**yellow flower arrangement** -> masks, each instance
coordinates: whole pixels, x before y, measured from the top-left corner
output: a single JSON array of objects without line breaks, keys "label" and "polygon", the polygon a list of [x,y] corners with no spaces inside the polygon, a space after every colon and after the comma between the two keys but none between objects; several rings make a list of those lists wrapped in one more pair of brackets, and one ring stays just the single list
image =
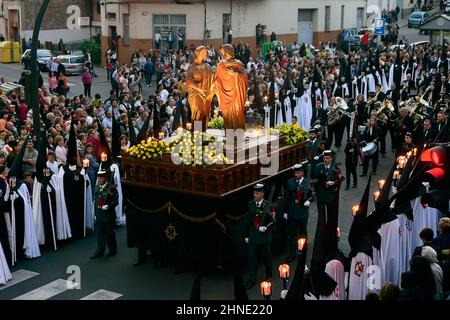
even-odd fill
[{"label": "yellow flower arrangement", "polygon": [[214,116],[211,121],[208,122],[208,128],[215,129],[224,129],[224,122],[223,118],[215,116]]},{"label": "yellow flower arrangement", "polygon": [[155,140],[150,138],[147,141],[143,140],[138,144],[128,149],[127,153],[130,157],[145,160],[161,160],[164,152],[170,151],[170,144],[164,141]]},{"label": "yellow flower arrangement", "polygon": [[307,133],[298,123],[294,124],[289,124],[285,123],[278,126],[273,129],[269,129],[269,134],[274,134],[278,133],[280,135],[280,139],[283,144],[290,145],[301,143],[307,139]]}]

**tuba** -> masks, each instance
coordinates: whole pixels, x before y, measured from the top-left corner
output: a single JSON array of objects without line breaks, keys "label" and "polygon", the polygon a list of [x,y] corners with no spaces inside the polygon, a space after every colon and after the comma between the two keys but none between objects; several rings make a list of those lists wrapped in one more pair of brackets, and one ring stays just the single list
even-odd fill
[{"label": "tuba", "polygon": [[392,114],[394,114],[394,108],[390,100],[385,100],[382,104],[381,108],[377,110],[376,117],[377,115],[377,120],[386,125],[390,119]]},{"label": "tuba", "polygon": [[351,118],[351,113],[345,110],[349,109],[348,108],[347,104],[344,99],[340,97],[336,97],[336,104],[333,110],[331,110],[327,113],[328,119],[328,125],[334,125],[338,123],[345,116]]}]

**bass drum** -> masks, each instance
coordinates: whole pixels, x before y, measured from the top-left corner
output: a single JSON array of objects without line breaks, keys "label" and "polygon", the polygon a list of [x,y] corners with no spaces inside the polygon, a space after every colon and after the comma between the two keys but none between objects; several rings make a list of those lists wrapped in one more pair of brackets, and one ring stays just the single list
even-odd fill
[{"label": "bass drum", "polygon": [[376,146],[378,145],[373,142],[368,142],[366,146],[362,147],[361,151],[364,156],[368,156],[372,155],[376,152],[378,147]]}]

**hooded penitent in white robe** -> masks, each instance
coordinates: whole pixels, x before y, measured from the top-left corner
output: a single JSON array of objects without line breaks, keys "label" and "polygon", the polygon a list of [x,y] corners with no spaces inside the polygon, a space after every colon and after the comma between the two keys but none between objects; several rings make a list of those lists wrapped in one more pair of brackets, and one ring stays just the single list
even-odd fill
[{"label": "hooded penitent in white robe", "polygon": [[366,295],[369,291],[367,284],[368,277],[367,268],[372,265],[372,259],[365,253],[359,252],[356,256],[352,258],[351,264],[348,296],[348,300],[365,300]]},{"label": "hooded penitent in white robe", "polygon": [[305,91],[305,92],[301,97],[297,98],[297,102],[296,106],[294,110],[294,114],[297,118],[298,122],[302,128],[309,132],[311,123],[312,115],[312,104],[310,95],[309,91]]},{"label": "hooded penitent in white robe", "polygon": [[368,90],[370,92],[375,92],[376,90],[376,84],[374,76],[370,73],[367,75],[366,75]]},{"label": "hooded penitent in white robe", "polygon": [[407,218],[405,214],[398,215],[398,219],[400,227],[399,231],[400,239],[400,254],[398,259],[399,261],[399,266],[400,276],[403,271],[409,270],[409,261],[411,260],[412,254],[414,247],[412,247],[412,239],[413,221]]},{"label": "hooded penitent in white robe", "polygon": [[24,230],[24,240],[23,249],[25,249],[25,256],[30,259],[33,258],[40,257],[41,253],[40,254],[39,242],[37,237],[36,226],[34,221],[33,212],[31,204],[31,200],[27,186],[23,183],[17,190],[17,194],[23,199],[24,203],[24,221],[25,225]]},{"label": "hooded penitent in white robe", "polygon": [[365,101],[367,101],[368,91],[367,77],[363,76],[361,78],[361,86],[359,92],[362,96],[363,95]]},{"label": "hooded penitent in white robe", "polygon": [[267,103],[264,108],[265,115],[264,118],[264,125],[265,129],[269,129],[270,127],[270,109],[271,109]]},{"label": "hooded penitent in white robe", "polygon": [[94,228],[94,208],[91,189],[90,182],[89,178],[87,174],[84,174],[84,178],[86,187],[86,201],[85,214],[86,212],[85,228],[88,229],[93,230]]},{"label": "hooded penitent in white robe", "polygon": [[4,253],[1,243],[0,244],[0,285],[5,285],[8,280],[12,279],[12,276],[9,269]]},{"label": "hooded penitent in white robe", "polygon": [[345,300],[345,274],[344,267],[341,261],[335,259],[330,261],[326,265],[325,272],[332,278],[337,282],[337,286],[331,295],[327,296],[320,296],[320,300]]},{"label": "hooded penitent in white robe", "polygon": [[46,244],[45,243],[45,233],[43,220],[41,198],[40,200],[42,184],[35,178],[34,180],[33,189],[33,195],[32,199],[33,207],[33,215],[36,227],[37,235],[38,240],[40,245]]},{"label": "hooded penitent in white robe", "polygon": [[[116,223],[120,225],[124,225],[125,223],[125,217],[123,214],[123,196],[121,184],[120,171],[118,166],[115,162],[110,167],[111,172],[115,173],[113,178],[115,187],[118,193],[118,204],[115,209],[116,213]],[[91,198],[91,202],[92,204],[92,200]]]},{"label": "hooded penitent in white robe", "polygon": [[277,99],[275,101],[275,120],[276,118],[275,126],[278,126],[284,123],[282,116],[282,112],[281,108],[282,108],[281,102]]},{"label": "hooded penitent in white robe", "polygon": [[290,124],[292,120],[292,113],[291,100],[289,96],[287,96],[284,100],[284,104],[286,115],[286,123]]},{"label": "hooded penitent in white robe", "polygon": [[399,234],[400,226],[398,219],[389,222],[382,225],[378,232],[381,237],[381,266],[384,271],[384,282],[388,281],[394,284],[399,285],[400,279],[399,267],[400,245],[400,238]]},{"label": "hooded penitent in white robe", "polygon": [[412,240],[411,247],[414,248],[423,244],[418,234],[425,228],[431,228],[436,236],[437,234],[438,217],[439,213],[437,209],[429,207],[423,208],[423,207],[420,201],[421,196],[411,200],[411,206],[413,209],[413,215],[414,219],[412,231]]},{"label": "hooded penitent in white robe", "polygon": [[51,184],[55,190],[56,194],[57,216],[56,222],[57,238],[59,240],[64,240],[72,237],[70,224],[68,216],[67,208],[65,200],[64,189],[64,171],[63,167],[60,167],[58,175],[53,175],[50,181]]},{"label": "hooded penitent in white robe", "polygon": [[380,288],[375,288],[371,291],[375,292],[378,292],[384,282],[385,278],[383,265],[382,264],[381,251],[376,248],[372,246],[372,261],[374,266],[378,266],[379,268],[379,274]]},{"label": "hooded penitent in white robe", "polygon": [[385,73],[384,69],[382,69],[381,74],[381,81],[384,94],[385,93],[389,90],[390,90],[390,88],[388,82],[387,82]]},{"label": "hooded penitent in white robe", "polygon": [[358,96],[360,91],[359,90],[357,82],[357,78],[355,77],[352,82],[352,98],[356,100],[357,96]]}]

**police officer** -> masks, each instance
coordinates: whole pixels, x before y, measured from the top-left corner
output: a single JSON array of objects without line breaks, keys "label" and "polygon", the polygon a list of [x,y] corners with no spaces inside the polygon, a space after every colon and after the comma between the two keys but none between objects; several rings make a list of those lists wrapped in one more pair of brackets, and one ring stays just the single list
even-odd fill
[{"label": "police officer", "polygon": [[290,178],[287,183],[287,213],[284,214],[284,218],[288,221],[289,231],[289,255],[286,259],[286,262],[290,262],[295,259],[297,250],[297,241],[299,237],[307,238],[307,226],[308,222],[311,193],[309,189],[309,179],[305,177],[306,163],[302,164],[297,164],[293,167],[294,177]]},{"label": "police officer", "polygon": [[96,228],[98,233],[97,238],[97,249],[91,259],[95,259],[104,255],[106,245],[108,245],[109,251],[108,256],[112,256],[116,254],[117,250],[117,245],[114,228],[115,224],[115,208],[118,204],[118,194],[113,184],[109,183],[107,180],[107,171],[99,171],[97,174],[98,180],[98,184],[95,189],[95,212],[97,224]]},{"label": "police officer", "polygon": [[249,202],[246,216],[245,241],[249,246],[249,279],[245,287],[249,289],[256,284],[258,264],[257,261],[258,252],[264,263],[266,280],[271,282],[272,274],[272,264],[271,245],[272,237],[271,232],[272,226],[275,222],[274,217],[270,211],[269,202],[264,199],[265,188],[265,184],[256,184],[254,188],[254,199]]},{"label": "police officer", "polygon": [[314,169],[317,164],[317,160],[315,160],[315,157],[319,156],[322,152],[322,148],[320,142],[318,138],[318,133],[317,129],[313,128],[309,131],[309,138],[306,147],[305,151],[307,160],[308,160],[310,168],[309,170],[311,171],[307,176],[312,179],[314,173]]},{"label": "police officer", "polygon": [[318,253],[320,253],[320,257],[314,257],[320,260],[324,259],[327,255],[336,251],[337,247],[337,238],[336,233],[338,221],[338,205],[340,185],[343,180],[341,170],[332,160],[332,151],[328,150],[323,153],[323,162],[316,166],[316,180],[317,178],[315,189],[317,199],[318,213],[318,224],[315,243],[318,238],[320,238],[320,243],[318,243],[320,250],[314,250]]}]

